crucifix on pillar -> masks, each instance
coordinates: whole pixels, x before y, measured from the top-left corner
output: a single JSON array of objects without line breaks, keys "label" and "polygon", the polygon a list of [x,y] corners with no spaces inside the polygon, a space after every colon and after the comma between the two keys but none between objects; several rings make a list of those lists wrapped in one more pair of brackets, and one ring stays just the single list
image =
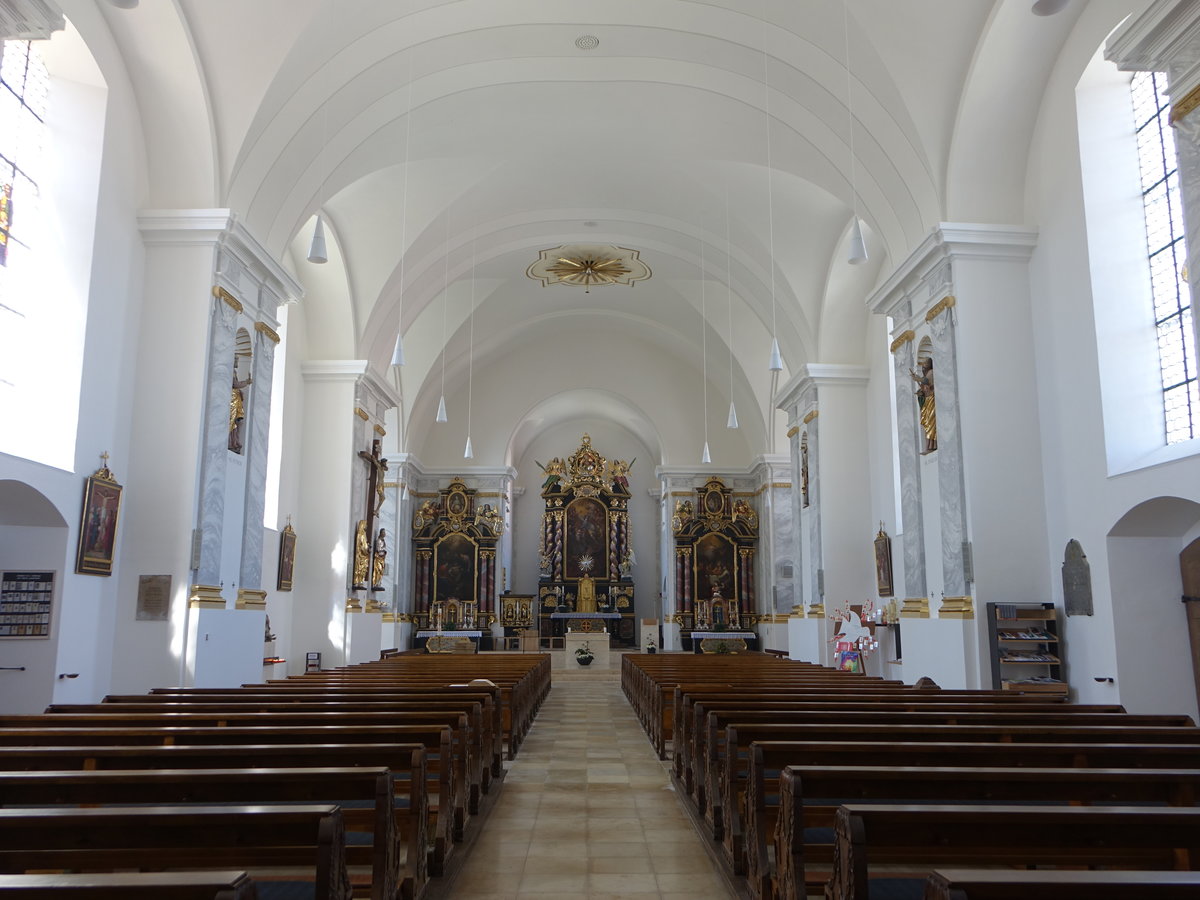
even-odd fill
[{"label": "crucifix on pillar", "polygon": [[[384,532],[380,528],[379,537],[375,536],[375,521],[384,501],[385,483],[385,474],[388,468],[386,459],[381,455],[381,441],[375,438],[370,452],[360,451],[358,455],[369,467],[365,508],[367,517],[359,521],[355,537],[355,553],[353,590],[366,590],[369,578],[372,590],[382,590],[382,562],[386,554]],[[377,548],[383,548],[382,554]]]}]

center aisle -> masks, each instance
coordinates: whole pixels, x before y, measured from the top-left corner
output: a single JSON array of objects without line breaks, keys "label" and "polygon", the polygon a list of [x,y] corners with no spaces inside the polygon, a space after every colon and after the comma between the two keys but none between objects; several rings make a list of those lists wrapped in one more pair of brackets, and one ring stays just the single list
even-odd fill
[{"label": "center aisle", "polygon": [[505,779],[502,792],[464,866],[450,886],[450,896],[480,900],[510,900],[529,897],[703,900],[734,897],[710,860],[704,844],[683,811],[671,787],[668,765],[659,760],[620,689],[619,670],[565,672],[554,670],[553,687]]}]

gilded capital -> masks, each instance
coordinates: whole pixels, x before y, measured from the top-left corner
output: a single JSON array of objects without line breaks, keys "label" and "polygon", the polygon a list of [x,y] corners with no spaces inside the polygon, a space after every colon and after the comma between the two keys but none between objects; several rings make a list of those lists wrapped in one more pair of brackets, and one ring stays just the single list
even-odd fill
[{"label": "gilded capital", "polygon": [[260,321],[255,321],[255,330],[262,334],[276,344],[280,343],[281,339],[278,333],[265,323]]},{"label": "gilded capital", "polygon": [[1200,105],[1200,85],[1198,85],[1172,105],[1169,119],[1171,126],[1186,117]]},{"label": "gilded capital", "polygon": [[219,286],[214,286],[212,290],[213,296],[223,301],[230,307],[237,312],[242,312],[244,308],[242,303],[225,289]]},{"label": "gilded capital", "polygon": [[926,322],[930,322],[943,312],[955,306],[957,301],[953,295],[947,295],[930,309],[926,314],[925,318]]},{"label": "gilded capital", "polygon": [[903,332],[894,339],[890,346],[890,352],[894,353],[907,343],[915,340],[915,332],[911,329]]},{"label": "gilded capital", "polygon": [[818,417],[819,411],[815,409],[811,411],[803,418],[802,422],[805,426]]}]

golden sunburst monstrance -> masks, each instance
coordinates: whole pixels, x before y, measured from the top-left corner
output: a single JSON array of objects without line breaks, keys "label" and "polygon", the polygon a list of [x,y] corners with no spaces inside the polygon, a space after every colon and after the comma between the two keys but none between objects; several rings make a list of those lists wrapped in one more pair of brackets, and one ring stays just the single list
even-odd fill
[{"label": "golden sunburst monstrance", "polygon": [[578,245],[563,246],[540,251],[539,258],[526,269],[528,277],[541,281],[544,287],[557,283],[582,286],[587,290],[592,286],[618,284],[630,285],[650,277],[650,269],[640,260],[638,251],[609,245]]}]

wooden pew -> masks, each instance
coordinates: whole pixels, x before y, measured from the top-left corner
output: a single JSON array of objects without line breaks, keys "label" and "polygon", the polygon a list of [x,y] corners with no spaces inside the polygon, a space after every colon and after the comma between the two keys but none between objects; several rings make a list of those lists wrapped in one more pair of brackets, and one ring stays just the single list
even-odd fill
[{"label": "wooden pew", "polygon": [[[733,719],[743,723],[762,722],[781,724],[827,721],[829,710],[854,714],[836,716],[843,721],[933,721],[935,716],[946,724],[986,721],[999,723],[1049,721],[1056,718],[1078,724],[1101,724],[1118,721],[1132,725],[1147,724],[1185,726],[1192,724],[1190,718],[1181,716],[1132,719],[1118,706],[1087,706],[1005,701],[1005,697],[989,694],[973,703],[934,694],[908,694],[873,697],[849,695],[816,700],[787,701],[778,699],[767,701],[708,700],[704,695],[691,695],[694,719],[675,741],[685,791],[694,798],[700,811],[707,814],[709,774],[720,766],[724,749],[723,734],[726,724]],[[919,716],[907,715],[919,711]]]},{"label": "wooden pew", "polygon": [[839,807],[835,819],[836,841],[832,877],[825,890],[828,900],[869,900],[871,866],[903,866],[901,877],[926,879],[933,868],[945,866],[1101,866],[1118,869],[1195,870],[1200,863],[1196,858],[1200,842],[1200,809],[1180,808],[1049,806],[897,805],[849,804]]},{"label": "wooden pew", "polygon": [[[1200,782],[1200,769],[1135,769],[931,766],[927,767],[897,766],[882,769],[847,766],[787,766],[773,784],[760,765],[753,765],[747,796],[747,874],[751,887],[759,897],[803,897],[806,883],[827,881],[833,855],[832,833],[827,840],[805,838],[806,829],[832,830],[836,807],[841,804],[880,801],[920,803],[1009,803],[1148,804],[1166,806],[1194,806]],[[768,804],[765,797],[775,790],[779,795],[778,807]],[[773,842],[775,865],[771,867],[769,847]]]},{"label": "wooden pew", "polygon": [[[243,803],[327,803],[341,806],[346,831],[369,834],[370,844],[350,844],[347,848],[347,864],[368,869],[371,900],[394,900],[402,889],[404,898],[415,897],[426,880],[426,848],[399,843],[396,826],[397,812],[407,821],[408,808],[397,810],[392,775],[387,767],[311,768],[254,768],[226,769],[163,769],[84,771],[0,772],[0,803],[3,807],[138,804],[150,805]],[[423,767],[423,751],[415,751],[414,767]]]},{"label": "wooden pew", "polygon": [[[140,705],[157,702],[174,703],[281,703],[313,704],[323,702],[361,704],[437,701],[453,703],[458,700],[481,703],[483,723],[491,722],[491,727],[485,730],[484,741],[491,744],[490,757],[485,755],[485,770],[489,765],[491,778],[502,777],[505,727],[502,705],[502,694],[499,687],[462,689],[450,686],[432,688],[423,685],[337,690],[322,690],[318,685],[308,690],[283,686],[254,685],[237,689],[161,688],[144,695],[109,695],[104,698],[103,704]],[[55,705],[47,708],[47,712],[55,712],[65,708]]]},{"label": "wooden pew", "polygon": [[[329,700],[311,701],[301,697],[283,701],[247,696],[238,699],[235,695],[219,702],[210,696],[207,700],[177,700],[164,698],[145,702],[131,702],[50,706],[47,711],[52,716],[104,716],[133,723],[151,721],[147,717],[159,714],[189,713],[198,716],[211,715],[214,724],[244,721],[228,714],[257,712],[270,721],[285,724],[310,721],[306,715],[296,719],[296,713],[346,713],[436,712],[465,713],[468,717],[467,744],[469,748],[467,757],[468,813],[478,814],[482,795],[488,792],[492,778],[492,759],[499,757],[498,743],[501,737],[489,724],[490,711],[480,701],[491,697],[479,694],[480,700],[447,699],[443,700]],[[340,716],[343,720],[368,723],[375,721],[371,716]],[[327,720],[313,716],[313,722]],[[3,717],[0,717],[0,728],[4,727]]]},{"label": "wooden pew", "polygon": [[186,872],[123,873],[0,875],[0,897],[4,900],[163,900],[259,900],[254,881],[243,871],[212,871]]},{"label": "wooden pew", "polygon": [[47,869],[134,870],[148,868],[245,868],[253,874],[257,869],[296,870],[296,877],[282,879],[312,881],[315,900],[350,900],[352,892],[346,858],[346,842],[341,809],[328,805],[248,806],[209,806],[189,805],[111,809],[0,809],[0,872],[14,874]]},{"label": "wooden pew", "polygon": [[715,839],[722,839],[737,874],[742,874],[744,824],[740,815],[748,768],[748,747],[756,740],[804,739],[818,733],[826,741],[835,733],[863,733],[873,740],[901,742],[915,735],[938,734],[943,740],[966,739],[1009,741],[1046,739],[1058,743],[1073,738],[1088,742],[1112,739],[1144,740],[1125,736],[1146,734],[1145,741],[1200,742],[1200,729],[1167,725],[1143,724],[1184,718],[1084,712],[1071,715],[1031,712],[1003,708],[989,712],[961,712],[926,710],[880,712],[836,710],[803,712],[793,715],[785,710],[774,714],[749,712],[745,716],[753,721],[726,722],[723,754],[717,752],[712,734],[704,767],[696,776],[707,778],[709,801],[704,815]]},{"label": "wooden pew", "polygon": [[404,858],[409,861],[418,891],[430,874],[441,875],[452,843],[449,828],[439,829],[436,808],[431,812],[426,790],[425,748],[417,744],[332,744],[246,745],[96,746],[0,747],[0,772],[36,772],[60,770],[104,771],[117,770],[193,770],[259,767],[270,768],[386,767],[394,785],[397,840],[405,842]]},{"label": "wooden pew", "polygon": [[311,745],[340,744],[416,743],[426,751],[426,793],[429,799],[430,837],[433,848],[429,871],[439,875],[455,843],[464,840],[465,820],[464,788],[460,778],[462,769],[452,763],[450,730],[434,726],[406,726],[218,727],[211,728],[168,726],[156,728],[104,728],[0,729],[0,755],[4,747],[67,746],[98,750],[102,744],[153,746],[243,744],[249,746],[267,744]]},{"label": "wooden pew", "polygon": [[938,869],[931,873],[925,885],[923,900],[1011,900],[1018,897],[1024,900],[1148,900],[1193,900],[1200,895],[1200,872],[1122,871],[1077,871],[1043,870],[1033,871],[978,869]]}]

